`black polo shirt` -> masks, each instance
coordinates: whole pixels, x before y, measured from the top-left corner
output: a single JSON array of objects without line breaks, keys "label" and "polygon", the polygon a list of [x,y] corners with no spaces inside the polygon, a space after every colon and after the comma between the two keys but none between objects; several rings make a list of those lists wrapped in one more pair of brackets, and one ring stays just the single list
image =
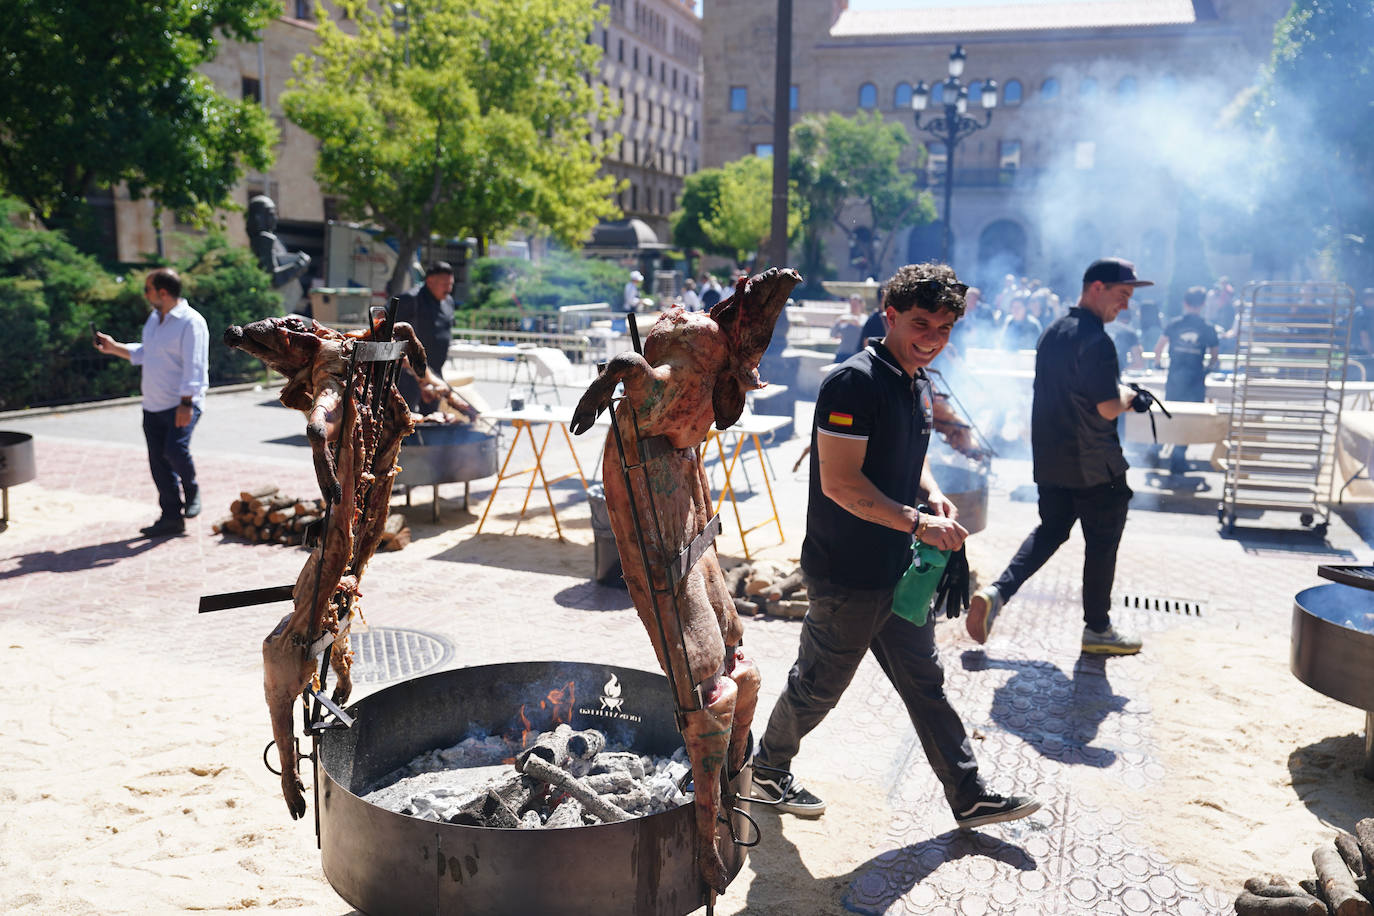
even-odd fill
[{"label": "black polo shirt", "polygon": [[910,377],[882,343],[877,342],[845,361],[824,379],[817,397],[811,444],[807,529],[801,552],[801,565],[806,575],[851,589],[879,589],[894,586],[912,561],[910,534],[867,521],[845,510],[822,492],[817,443],[821,434],[866,440],[867,448],[861,471],[887,497],[909,506],[919,502],[919,484],[929,442],[933,408],[930,383],[923,370]]},{"label": "black polo shirt", "polygon": [[1214,326],[1199,314],[1186,314],[1169,324],[1162,335],[1168,338],[1170,364],[1166,381],[1165,399],[1200,402],[1205,401],[1206,357],[1209,350],[1219,346],[1219,339]]},{"label": "black polo shirt", "polygon": [[1116,421],[1103,418],[1095,406],[1101,402],[1119,399],[1119,370],[1115,347],[1099,317],[1080,307],[1075,307],[1045,330],[1037,350],[1032,413],[1033,475],[1037,484],[1070,488],[1084,488],[1107,483],[1127,470],[1117,431]]}]

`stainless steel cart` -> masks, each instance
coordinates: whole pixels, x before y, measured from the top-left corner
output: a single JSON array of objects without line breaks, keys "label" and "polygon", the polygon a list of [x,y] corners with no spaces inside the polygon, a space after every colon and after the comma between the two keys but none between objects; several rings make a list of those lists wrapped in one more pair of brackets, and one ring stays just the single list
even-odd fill
[{"label": "stainless steel cart", "polygon": [[1343,284],[1324,282],[1263,282],[1245,288],[1237,328],[1237,347],[1225,463],[1225,486],[1217,515],[1228,531],[1234,528],[1238,510],[1250,509],[1298,512],[1300,523],[1322,535],[1328,527],[1334,463],[1329,453],[1338,436],[1348,354],[1353,291]]}]

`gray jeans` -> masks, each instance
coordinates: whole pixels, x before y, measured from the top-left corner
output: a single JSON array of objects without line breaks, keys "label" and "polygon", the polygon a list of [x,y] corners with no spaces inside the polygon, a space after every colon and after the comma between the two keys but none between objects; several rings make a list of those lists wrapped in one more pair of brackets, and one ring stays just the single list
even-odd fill
[{"label": "gray jeans", "polygon": [[949,803],[956,812],[971,806],[984,789],[964,726],[943,691],[943,672],[934,642],[933,616],[920,628],[890,612],[894,589],[856,591],[806,577],[810,607],[803,623],[798,657],[790,671],[784,692],[773,709],[755,762],[788,771],[803,739],[832,710],[849,685],[866,652],[870,649],[905,705],[929,763],[942,784]]}]

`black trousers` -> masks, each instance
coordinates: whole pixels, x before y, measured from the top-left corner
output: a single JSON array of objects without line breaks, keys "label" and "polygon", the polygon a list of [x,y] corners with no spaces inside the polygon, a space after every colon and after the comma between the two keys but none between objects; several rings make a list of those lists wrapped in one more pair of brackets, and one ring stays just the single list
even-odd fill
[{"label": "black trousers", "polygon": [[971,806],[985,789],[963,724],[944,692],[944,676],[934,640],[934,614],[920,627],[891,613],[893,588],[870,590],[848,589],[805,576],[810,606],[802,625],[799,652],[782,695],[773,709],[755,762],[788,770],[803,740],[837,704],[867,652],[871,651],[900,696],[930,764],[955,813]]},{"label": "black trousers", "polygon": [[175,420],[176,408],[155,412],[143,411],[143,429],[146,441],[151,475],[158,491],[162,519],[180,519],[183,506],[183,489],[186,503],[198,492],[194,463],[190,454],[189,445],[193,431],[201,415],[200,407],[192,407],[192,421],[185,427],[177,427]]},{"label": "black trousers", "polygon": [[1122,474],[1106,484],[1085,488],[1039,487],[1039,513],[1041,522],[1024,541],[995,585],[1004,600],[1009,600],[1034,573],[1039,570],[1068,538],[1075,521],[1080,523],[1085,543],[1082,594],[1085,625],[1101,632],[1110,626],[1111,593],[1119,544],[1125,525],[1129,502],[1133,494]]}]

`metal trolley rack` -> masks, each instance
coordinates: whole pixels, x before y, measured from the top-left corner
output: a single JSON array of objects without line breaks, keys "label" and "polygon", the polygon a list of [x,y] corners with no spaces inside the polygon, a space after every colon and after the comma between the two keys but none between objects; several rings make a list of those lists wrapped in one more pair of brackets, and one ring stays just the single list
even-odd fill
[{"label": "metal trolley rack", "polygon": [[1339,432],[1354,293],[1347,285],[1325,282],[1266,282],[1248,285],[1243,294],[1237,329],[1237,349],[1229,426],[1226,443],[1225,484],[1217,515],[1227,531],[1233,530],[1239,509],[1299,512],[1301,524],[1323,535],[1328,527],[1334,463],[1328,453]]}]

